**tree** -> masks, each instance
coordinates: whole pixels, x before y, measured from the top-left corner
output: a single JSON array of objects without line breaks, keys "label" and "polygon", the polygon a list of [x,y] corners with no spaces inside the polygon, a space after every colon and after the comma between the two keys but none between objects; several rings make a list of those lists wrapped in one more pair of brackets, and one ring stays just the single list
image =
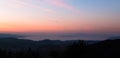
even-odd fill
[{"label": "tree", "polygon": [[86,45],[87,45],[85,41],[78,41],[77,43],[73,43],[73,45],[69,46],[66,51],[65,54],[65,58],[85,58],[86,57],[85,53],[86,55]]}]

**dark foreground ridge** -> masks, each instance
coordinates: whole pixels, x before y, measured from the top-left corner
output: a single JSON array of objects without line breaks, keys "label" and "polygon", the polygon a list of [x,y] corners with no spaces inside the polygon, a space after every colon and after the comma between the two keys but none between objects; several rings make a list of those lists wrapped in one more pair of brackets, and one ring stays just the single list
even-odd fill
[{"label": "dark foreground ridge", "polygon": [[66,41],[54,40],[46,40],[38,41],[26,40],[20,39],[13,37],[3,37],[1,38],[0,39],[0,58],[120,58],[120,37],[111,37],[110,39],[103,41],[91,41],[75,40]]}]

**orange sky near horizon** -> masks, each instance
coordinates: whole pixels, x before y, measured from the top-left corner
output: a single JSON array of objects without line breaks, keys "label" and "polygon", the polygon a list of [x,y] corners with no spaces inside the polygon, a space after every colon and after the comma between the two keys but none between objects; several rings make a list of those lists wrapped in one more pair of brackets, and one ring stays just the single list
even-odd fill
[{"label": "orange sky near horizon", "polygon": [[[92,33],[96,32],[103,33],[101,32],[112,33],[120,33],[120,16],[119,18],[120,12],[117,4],[120,4],[116,2],[118,1],[103,1],[105,0],[97,1],[90,1],[88,0],[88,2],[81,0],[45,0],[40,1],[38,0],[32,1],[34,0],[1,0],[0,3],[0,8],[1,6],[0,13],[0,32],[91,32]],[[108,4],[111,3],[113,4]]]}]

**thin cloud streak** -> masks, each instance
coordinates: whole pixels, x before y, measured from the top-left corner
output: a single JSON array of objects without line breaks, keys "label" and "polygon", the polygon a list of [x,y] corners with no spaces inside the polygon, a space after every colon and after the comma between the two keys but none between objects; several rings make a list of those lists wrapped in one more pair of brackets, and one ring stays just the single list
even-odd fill
[{"label": "thin cloud streak", "polygon": [[[40,1],[44,1],[52,5],[62,8],[69,10],[76,13],[80,13],[80,10],[75,8],[76,7],[71,6],[64,2],[64,0],[42,0]],[[53,10],[47,8],[43,8],[37,5],[32,4],[25,2],[21,0],[13,0],[11,1],[16,2],[16,4],[29,7],[40,9],[45,12],[50,13],[51,13],[55,14],[58,13]]]},{"label": "thin cloud streak", "polygon": [[80,11],[72,6],[69,5],[62,0],[44,0],[47,2],[53,5],[63,8],[70,10],[77,13],[80,13]]},{"label": "thin cloud streak", "polygon": [[25,2],[24,2],[20,0],[12,0],[12,1],[17,3],[18,4],[22,6],[32,7],[33,8],[40,9],[45,12],[50,13],[51,13],[55,14],[56,12],[50,9],[45,8],[41,8],[40,6],[35,5]]}]

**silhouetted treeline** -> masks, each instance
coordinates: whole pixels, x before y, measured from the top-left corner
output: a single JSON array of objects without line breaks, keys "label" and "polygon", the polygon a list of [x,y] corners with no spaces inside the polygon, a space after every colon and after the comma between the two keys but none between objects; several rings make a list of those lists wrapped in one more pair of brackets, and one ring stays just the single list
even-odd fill
[{"label": "silhouetted treeline", "polygon": [[83,41],[79,41],[74,43],[71,45],[64,47],[51,46],[51,49],[46,47],[46,49],[36,48],[38,49],[29,48],[29,47],[26,49],[17,50],[5,49],[1,48],[0,51],[0,58],[120,58],[120,40],[108,40],[100,42],[99,42],[95,44],[90,44],[92,45],[87,44],[87,42]]}]

